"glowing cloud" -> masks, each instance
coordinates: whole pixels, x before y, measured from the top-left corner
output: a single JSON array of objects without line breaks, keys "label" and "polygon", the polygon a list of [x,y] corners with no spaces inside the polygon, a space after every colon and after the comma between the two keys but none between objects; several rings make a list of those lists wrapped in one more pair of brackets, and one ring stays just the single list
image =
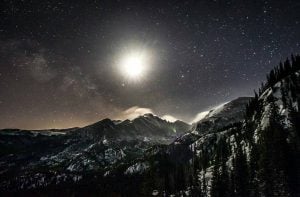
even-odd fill
[{"label": "glowing cloud", "polygon": [[161,118],[170,122],[176,122],[178,119],[170,115],[165,115],[161,117]]},{"label": "glowing cloud", "polygon": [[121,112],[119,116],[118,117],[117,115],[115,119],[119,119],[123,120],[127,119],[132,120],[138,117],[148,113],[152,113],[153,115],[153,111],[149,108],[141,108],[137,106],[134,106],[130,108],[122,112]]},{"label": "glowing cloud", "polygon": [[196,116],[190,123],[194,123],[199,121],[206,117],[208,115],[209,111],[203,111],[205,112],[198,113]]}]

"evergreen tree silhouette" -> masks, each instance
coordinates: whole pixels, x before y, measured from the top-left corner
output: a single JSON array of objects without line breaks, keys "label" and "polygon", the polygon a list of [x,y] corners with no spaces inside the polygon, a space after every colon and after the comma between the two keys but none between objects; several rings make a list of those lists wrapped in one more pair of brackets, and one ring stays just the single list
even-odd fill
[{"label": "evergreen tree silhouette", "polygon": [[266,196],[290,196],[290,193],[288,185],[287,176],[288,160],[287,155],[289,155],[288,147],[286,139],[286,133],[281,125],[282,119],[278,112],[278,108],[275,102],[275,99],[271,94],[268,99],[270,104],[269,119],[269,126],[261,131],[260,142],[259,144],[261,153],[259,161],[259,175],[261,188],[261,193]]}]

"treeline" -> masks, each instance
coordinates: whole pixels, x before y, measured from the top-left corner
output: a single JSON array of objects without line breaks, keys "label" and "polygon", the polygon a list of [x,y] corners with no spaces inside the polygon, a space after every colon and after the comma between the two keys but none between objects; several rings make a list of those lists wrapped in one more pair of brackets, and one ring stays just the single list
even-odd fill
[{"label": "treeline", "polygon": [[[237,145],[237,152],[233,162],[233,169],[226,169],[223,162],[228,161],[227,155],[223,153],[221,159],[215,159],[216,163],[214,168],[211,192],[211,196],[245,196],[249,197],[260,196],[298,196],[300,193],[300,114],[299,110],[300,86],[300,77],[296,72],[300,70],[300,57],[291,55],[292,63],[288,60],[271,71],[267,78],[266,84],[263,84],[258,93],[255,92],[255,96],[249,103],[246,108],[244,131],[244,141],[249,142],[250,153],[248,153]],[[266,105],[269,105],[268,114],[268,122],[263,122],[262,117]],[[273,94],[266,95],[267,101],[258,98],[270,87]],[[281,93],[276,99],[273,95],[277,91]],[[273,86],[281,80],[280,86],[276,87]],[[281,111],[277,105],[282,102]],[[248,162],[244,159],[248,156]],[[221,181],[225,179],[230,181]]]},{"label": "treeline", "polygon": [[292,73],[296,73],[295,72],[300,70],[300,56],[298,55],[294,56],[292,53],[291,57],[291,61],[287,58],[285,62],[284,63],[280,62],[278,66],[277,66],[273,69],[270,72],[266,77],[267,78],[267,82],[259,89],[259,95],[261,95],[266,89],[271,87],[273,86],[279,81],[286,77]]},{"label": "treeline", "polygon": [[[246,135],[242,135],[235,137],[237,144],[235,155],[230,154],[232,161],[232,168],[228,169],[225,162],[229,163],[228,152],[229,148],[223,140],[219,142],[214,166],[212,184],[210,193],[212,197],[227,196],[245,197],[268,196],[298,196],[300,193],[300,149],[299,122],[300,113],[295,111],[293,113],[297,114],[297,118],[294,116],[288,116],[292,126],[288,128],[284,127],[285,118],[280,114],[279,109],[276,103],[276,99],[271,94],[268,98],[268,102],[270,106],[269,113],[269,122],[266,127],[258,130],[257,137],[257,142],[254,141],[254,131],[251,139]],[[246,124],[245,130],[251,130],[250,124]],[[243,144],[248,143],[248,152]]]},{"label": "treeline", "polygon": [[271,70],[269,74],[268,73],[266,77],[267,79],[266,83],[262,83],[260,89],[259,87],[258,94],[255,90],[254,94],[255,94],[254,98],[250,100],[246,107],[245,119],[250,118],[251,118],[256,110],[260,107],[259,99],[258,98],[269,88],[273,87],[276,83],[290,75],[292,80],[289,87],[288,88],[291,92],[293,98],[298,100],[299,102],[299,98],[297,98],[297,91],[299,92],[299,90],[297,90],[297,78],[295,75],[296,71],[300,71],[300,55],[298,55],[294,56],[292,53],[291,57],[291,61],[287,58],[285,62],[284,63],[280,62],[278,66]]}]

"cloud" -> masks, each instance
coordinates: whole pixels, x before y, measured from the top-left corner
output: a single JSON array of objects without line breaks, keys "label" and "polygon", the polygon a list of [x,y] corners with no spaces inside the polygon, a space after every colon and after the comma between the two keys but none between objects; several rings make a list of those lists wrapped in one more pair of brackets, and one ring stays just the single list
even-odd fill
[{"label": "cloud", "polygon": [[169,115],[165,115],[161,117],[161,118],[170,122],[174,122],[178,120],[178,119],[173,116]]},{"label": "cloud", "polygon": [[210,112],[208,111],[203,111],[205,112],[198,113],[196,116],[190,123],[194,123],[199,121],[203,119],[204,117],[205,119],[205,116]]},{"label": "cloud", "polygon": [[127,120],[126,119],[132,120],[136,118],[145,114],[149,113],[153,114],[153,110],[149,108],[142,108],[137,106],[133,106],[126,110],[121,112],[118,116],[115,117],[115,119]]},{"label": "cloud", "polygon": [[[134,106],[122,111],[116,116],[112,119],[126,120],[127,119],[132,120],[136,118],[145,114],[151,113],[151,114],[155,115],[154,111],[152,109],[148,108],[143,108],[138,106]],[[178,119],[171,115],[166,114],[161,117],[163,119],[170,122],[174,122],[180,119]]]}]

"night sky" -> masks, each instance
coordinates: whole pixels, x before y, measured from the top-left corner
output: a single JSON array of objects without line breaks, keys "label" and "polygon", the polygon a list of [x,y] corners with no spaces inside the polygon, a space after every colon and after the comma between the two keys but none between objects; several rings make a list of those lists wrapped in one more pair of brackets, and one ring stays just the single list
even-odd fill
[{"label": "night sky", "polygon": [[[237,97],[253,95],[253,89],[257,89],[268,71],[292,53],[300,53],[300,0],[276,0],[272,1],[262,0],[233,0],[229,1],[221,0],[174,1],[169,0],[135,1],[117,0],[98,1],[80,0],[76,1],[56,0],[51,1],[17,0],[13,1],[1,0],[0,8],[0,128],[23,128],[27,129],[62,128],[86,125],[107,117],[119,119],[130,118],[146,112],[152,112],[160,116],[169,115],[189,122],[200,112]],[[133,52],[147,54],[147,70],[137,79],[128,78],[120,70],[119,63],[123,56]]]}]

